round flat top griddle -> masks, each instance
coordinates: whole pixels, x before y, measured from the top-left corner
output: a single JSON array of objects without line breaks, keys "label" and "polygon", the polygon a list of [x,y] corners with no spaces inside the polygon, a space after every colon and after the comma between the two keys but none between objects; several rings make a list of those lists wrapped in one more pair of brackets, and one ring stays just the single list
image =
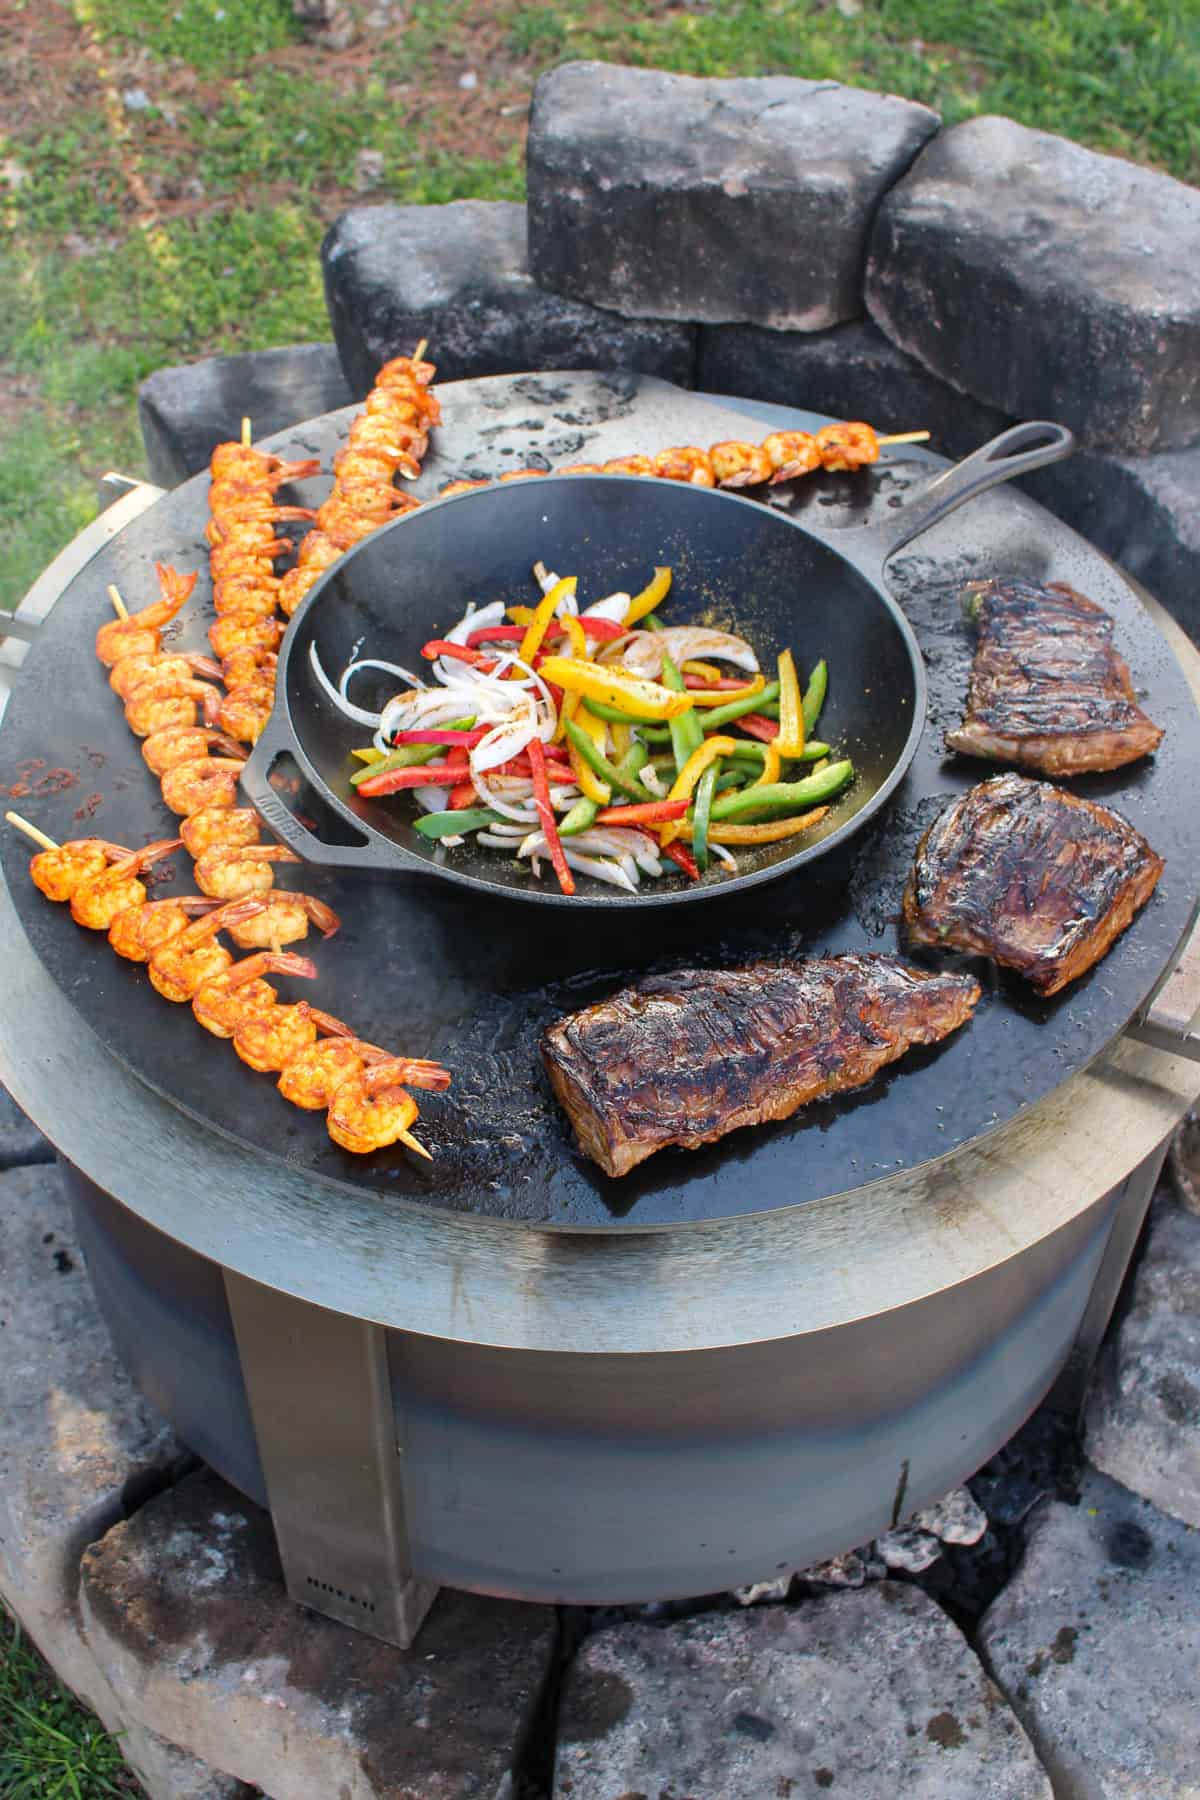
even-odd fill
[{"label": "round flat top griddle", "polygon": [[[929,669],[930,719],[918,755],[889,809],[843,852],[795,875],[701,908],[628,916],[491,901],[419,878],[338,874],[305,865],[282,870],[281,885],[314,892],[343,916],[339,935],[305,942],[321,970],[317,982],[278,982],[284,998],[310,998],[375,1042],[447,1063],[455,1077],[448,1095],[422,1097],[421,1133],[436,1157],[426,1165],[399,1147],[356,1159],[331,1143],[321,1115],[296,1111],[220,1042],[152,990],[147,975],[38,894],[27,876],[28,845],[14,831],[0,833],[0,859],[31,946],[101,1042],[151,1088],[219,1132],[296,1167],[442,1209],[572,1229],[674,1226],[771,1210],[854,1189],[938,1157],[1002,1124],[1098,1056],[1128,1023],[1171,962],[1193,918],[1200,861],[1200,733],[1186,678],[1113,565],[1027,498],[1004,489],[977,499],[892,560],[886,580],[915,627]],[[973,642],[957,606],[963,581],[996,575],[1069,581],[1108,609],[1148,712],[1168,733],[1157,756],[1133,768],[1074,782],[1074,790],[1115,804],[1168,861],[1150,904],[1094,971],[1051,1001],[1038,1000],[1017,978],[984,969],[985,995],[970,1026],[937,1048],[914,1051],[865,1089],[697,1151],[666,1150],[615,1182],[579,1153],[543,1074],[537,1044],[544,1025],[649,970],[856,949],[896,952],[899,897],[917,839],[943,803],[994,769],[942,756],[941,732],[961,715]],[[0,782],[10,803],[57,839],[91,834],[138,845],[175,831],[92,647],[96,626],[111,615],[104,589],[115,580],[132,607],[154,598],[153,561],[202,572],[195,597],[165,641],[181,648],[207,649],[206,477],[196,477],[148,509],[73,579],[31,648],[0,733]],[[458,383],[440,389],[446,416],[417,491],[535,461],[597,460],[623,452],[762,434],[751,420],[655,381],[561,374]],[[791,505],[828,528],[869,522],[924,484],[941,460],[903,450],[863,475],[795,483]],[[355,413],[349,408],[273,440],[273,447],[331,462]],[[193,891],[188,857],[179,852],[152,896]],[[294,489],[309,504],[325,496],[327,478]],[[801,429],[824,421],[794,413]]]}]

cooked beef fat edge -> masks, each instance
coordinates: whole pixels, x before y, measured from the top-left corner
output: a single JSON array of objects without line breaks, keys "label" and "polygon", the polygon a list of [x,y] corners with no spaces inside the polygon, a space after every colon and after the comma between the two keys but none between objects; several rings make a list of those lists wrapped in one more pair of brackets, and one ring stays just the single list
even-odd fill
[{"label": "cooked beef fat edge", "polygon": [[543,1035],[542,1054],[551,1083],[574,1128],[579,1145],[611,1176],[621,1175],[670,1144],[695,1149],[741,1127],[785,1118],[813,1100],[861,1086],[914,1045],[935,1043],[968,1021],[981,992],[977,981],[960,974],[930,972],[891,956],[856,953],[805,960],[764,960],[736,970],[685,969],[645,980],[552,1025]]}]

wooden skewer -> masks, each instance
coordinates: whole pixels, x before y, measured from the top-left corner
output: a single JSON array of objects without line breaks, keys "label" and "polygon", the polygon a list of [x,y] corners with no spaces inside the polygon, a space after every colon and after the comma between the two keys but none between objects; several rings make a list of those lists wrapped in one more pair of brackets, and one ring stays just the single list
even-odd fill
[{"label": "wooden skewer", "polygon": [[124,620],[129,617],[128,611],[118,590],[114,584],[108,584],[107,593],[115,613],[119,619]]},{"label": "wooden skewer", "polygon": [[428,345],[428,339],[422,338],[416,347],[411,360],[414,363],[420,362]]},{"label": "wooden skewer", "polygon": [[893,434],[879,437],[877,441],[880,447],[891,445],[927,441],[932,434],[927,430],[916,430],[907,433]]},{"label": "wooden skewer", "polygon": [[243,416],[241,420],[241,443],[243,447],[249,448],[252,442],[251,419],[247,416]]},{"label": "wooden skewer", "polygon": [[45,850],[57,850],[61,846],[27,820],[14,811],[9,810],[3,815],[8,822]]},{"label": "wooden skewer", "polygon": [[411,1150],[418,1154],[426,1160],[433,1160],[432,1154],[414,1137],[407,1130],[401,1129],[398,1133],[398,1139]]}]

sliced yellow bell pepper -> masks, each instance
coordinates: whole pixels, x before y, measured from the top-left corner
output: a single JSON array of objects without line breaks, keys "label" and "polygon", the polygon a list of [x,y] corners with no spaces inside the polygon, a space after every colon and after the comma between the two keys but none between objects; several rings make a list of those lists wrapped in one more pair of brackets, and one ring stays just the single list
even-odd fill
[{"label": "sliced yellow bell pepper", "polygon": [[[586,637],[582,626],[576,616],[567,614],[559,621],[565,629],[573,656],[586,659],[587,652]],[[565,738],[567,721],[575,718],[583,697],[577,693],[564,693],[553,741],[560,742]]]},{"label": "sliced yellow bell pepper", "polygon": [[570,692],[576,692],[622,711],[632,720],[661,721],[677,717],[691,709],[695,695],[691,692],[677,693],[652,681],[581,659],[548,656],[541,665],[539,672],[545,680]]},{"label": "sliced yellow bell pepper", "polygon": [[782,759],[773,742],[762,744],[763,758],[763,766],[762,771],[750,787],[757,787],[774,784],[780,780],[782,771]]},{"label": "sliced yellow bell pepper", "polygon": [[534,616],[534,609],[526,605],[516,605],[507,609],[507,617],[513,623],[528,626],[532,623]]},{"label": "sliced yellow bell pepper", "polygon": [[796,817],[757,824],[740,824],[718,823],[709,827],[709,841],[729,846],[770,843],[798,835],[819,823],[829,811],[829,807],[818,807]]},{"label": "sliced yellow bell pepper", "polygon": [[[610,785],[600,779],[584,758],[572,743],[569,753],[571,765],[581,790],[585,796],[601,805],[607,805],[612,797]],[[607,724],[581,705],[574,718],[574,723],[591,738],[598,751],[604,754],[607,738]],[[543,662],[542,671],[546,669],[547,664]]]},{"label": "sliced yellow bell pepper", "polygon": [[697,660],[688,660],[681,664],[681,673],[695,675],[710,681],[716,681],[722,678],[724,671],[720,668],[712,664]]},{"label": "sliced yellow bell pepper", "polygon": [[802,699],[792,652],[789,648],[778,657],[779,703],[779,732],[774,742],[781,758],[797,758],[804,750],[805,734]]},{"label": "sliced yellow bell pepper", "polygon": [[558,608],[566,596],[574,594],[577,584],[577,577],[568,577],[560,580],[544,596],[536,608],[522,638],[518,653],[522,662],[531,663],[538,652]]},{"label": "sliced yellow bell pepper", "polygon": [[722,706],[745,699],[751,698],[761,692],[766,685],[765,678],[761,672],[748,679],[744,687],[736,689],[687,689],[687,697],[692,703],[701,707],[713,707]]},{"label": "sliced yellow bell pepper", "polygon": [[656,566],[654,576],[650,583],[633,598],[625,614],[623,622],[625,629],[629,629],[656,608],[666,596],[671,586],[672,573],[670,568]]},{"label": "sliced yellow bell pepper", "polygon": [[[737,753],[739,742],[731,737],[714,734],[704,740],[688,758],[679,772],[667,796],[668,801],[690,799],[700,778],[708,767],[719,758]],[[668,821],[660,830],[660,842],[665,846],[689,829],[685,815],[684,819]]]},{"label": "sliced yellow bell pepper", "polygon": [[381,760],[385,753],[372,747],[353,749],[351,753],[353,757],[365,764],[369,765]]}]

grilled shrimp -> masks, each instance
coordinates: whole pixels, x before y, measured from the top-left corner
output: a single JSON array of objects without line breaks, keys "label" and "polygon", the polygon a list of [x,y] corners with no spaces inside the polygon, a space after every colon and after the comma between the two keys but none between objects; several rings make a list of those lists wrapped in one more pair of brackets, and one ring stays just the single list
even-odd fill
[{"label": "grilled shrimp", "polygon": [[269,721],[273,707],[274,691],[270,684],[260,683],[246,685],[230,692],[222,702],[219,712],[220,723],[232,738],[251,745],[255,743]]},{"label": "grilled shrimp", "polygon": [[139,687],[146,681],[167,682],[182,681],[201,675],[215,680],[221,677],[221,669],[212,659],[196,653],[173,653],[158,651],[137,655],[121,656],[111,669],[110,686],[123,701],[128,701]]},{"label": "grilled shrimp", "polygon": [[240,506],[236,517],[212,518],[206,528],[205,541],[210,548],[216,547],[230,540],[233,531],[247,525],[253,527],[269,527],[273,537],[275,524],[284,521],[311,521],[315,515],[312,509],[293,506],[277,506],[265,498]]},{"label": "grilled shrimp", "polygon": [[262,1014],[244,1019],[233,1033],[234,1047],[240,1058],[252,1068],[261,1072],[277,1072],[303,1050],[314,1043],[320,1030],[343,1032],[347,1029],[341,1022],[314,1008],[307,1001],[293,1005],[277,1006]]},{"label": "grilled shrimp", "polygon": [[118,955],[135,962],[146,962],[161,946],[187,928],[193,916],[212,911],[218,903],[200,896],[187,896],[134,904],[116,915],[108,931],[109,943]]},{"label": "grilled shrimp", "polygon": [[251,646],[234,650],[222,663],[222,675],[228,689],[232,691],[249,683],[261,681],[273,683],[278,660],[274,653]]},{"label": "grilled shrimp", "polygon": [[320,473],[319,459],[288,462],[274,453],[267,453],[234,440],[217,445],[210,460],[210,475],[214,483],[227,479],[241,480],[248,477],[259,483],[269,483],[272,487]]},{"label": "grilled shrimp", "polygon": [[645,455],[636,454],[607,460],[603,465],[603,472],[646,477],[652,477],[655,472],[652,459]]},{"label": "grilled shrimp", "polygon": [[198,707],[207,725],[215,724],[222,697],[219,690],[210,684],[194,680],[160,684],[152,681],[139,686],[125,705],[125,720],[135,735],[145,737],[173,726],[195,726]]},{"label": "grilled shrimp", "polygon": [[[490,486],[490,481],[485,479],[460,479],[447,484],[439,490],[439,498],[450,497],[460,493]],[[567,473],[572,471],[566,470],[561,470],[557,473]],[[600,472],[598,464],[594,471],[588,472]]]},{"label": "grilled shrimp", "polygon": [[[283,578],[278,601],[279,609],[287,619],[292,616],[311,588],[319,578],[323,570],[316,566],[305,567],[297,566],[287,572]],[[330,544],[330,564],[342,553]]]},{"label": "grilled shrimp", "polygon": [[238,779],[245,761],[226,758],[205,757],[177,765],[168,770],[162,779],[163,800],[172,811],[182,816],[216,806],[232,807],[236,804]]},{"label": "grilled shrimp", "polygon": [[115,619],[100,627],[96,634],[95,647],[98,658],[109,667],[125,656],[153,654],[159,651],[161,629],[179,612],[189,597],[198,578],[196,574],[183,575],[168,565],[155,563],[161,598],[140,611],[122,619]]},{"label": "grilled shrimp", "polygon": [[283,634],[283,625],[276,619],[261,616],[255,613],[240,610],[220,616],[209,629],[208,638],[217,658],[223,662],[236,650],[246,648],[259,648],[272,652],[277,650]]},{"label": "grilled shrimp", "polygon": [[218,845],[245,846],[256,844],[261,836],[260,820],[254,809],[209,805],[182,819],[179,829],[184,844],[192,858],[198,858]]},{"label": "grilled shrimp", "polygon": [[710,452],[713,470],[719,485],[724,488],[738,488],[743,486],[760,484],[769,481],[773,473],[771,459],[762,445],[736,440],[726,440],[711,446]]},{"label": "grilled shrimp", "polygon": [[312,896],[276,890],[262,904],[262,910],[244,925],[238,924],[232,931],[235,943],[244,949],[277,948],[283,944],[301,940],[308,935],[309,920],[328,938],[338,930],[341,922],[339,916],[323,902]]},{"label": "grilled shrimp", "polygon": [[825,425],[814,436],[824,469],[832,471],[853,471],[878,460],[878,440],[875,432],[869,425],[861,422],[842,422]]},{"label": "grilled shrimp", "polygon": [[272,888],[274,881],[272,864],[280,862],[299,863],[302,859],[294,852],[281,845],[255,845],[247,847],[232,847],[221,845],[204,852],[195,863],[195,880],[203,893],[226,901],[252,894],[265,893]]},{"label": "grilled shrimp", "polygon": [[402,1084],[394,1062],[390,1059],[348,1078],[336,1090],[328,1110],[327,1127],[330,1137],[343,1148],[355,1154],[366,1154],[400,1141],[428,1159],[429,1154],[410,1134],[409,1129],[419,1117],[419,1108]]},{"label": "grilled shrimp", "polygon": [[782,431],[769,434],[763,441],[762,447],[769,459],[772,466],[771,483],[777,483],[807,474],[821,466],[822,456],[816,440],[811,434],[798,431]]},{"label": "grilled shrimp", "polygon": [[203,758],[216,748],[239,758],[242,754],[242,746],[222,731],[209,727],[185,726],[168,726],[144,738],[142,745],[143,758],[154,773],[161,776],[178,764]]},{"label": "grilled shrimp", "polygon": [[218,932],[253,916],[265,903],[252,897],[223,905],[171,939],[150,956],[149,973],[152,984],[163,997],[177,1003],[187,1002],[204,982],[223,972],[233,961],[231,953],[216,941]]},{"label": "grilled shrimp", "polygon": [[132,906],[140,905],[146,901],[146,888],[137,877],[141,870],[181,847],[182,839],[175,838],[156,842],[111,865],[101,873],[79,884],[73,893],[70,902],[72,916],[77,923],[90,929],[108,931],[117,915]]},{"label": "grilled shrimp", "polygon": [[674,480],[709,488],[714,487],[716,480],[710,455],[706,450],[693,446],[677,446],[660,451],[653,459],[652,473],[659,478]]},{"label": "grilled shrimp", "polygon": [[67,902],[80,885],[101,875],[110,863],[126,860],[134,853],[130,849],[98,839],[81,839],[66,842],[56,848],[37,853],[30,860],[30,875],[38,889],[49,899],[56,902]]},{"label": "grilled shrimp", "polygon": [[389,1058],[387,1051],[350,1036],[325,1038],[302,1049],[284,1065],[277,1085],[282,1096],[291,1103],[305,1110],[323,1110],[328,1107],[337,1088],[346,1080],[361,1073],[364,1067]]},{"label": "grilled shrimp", "polygon": [[240,573],[214,582],[213,604],[218,619],[234,613],[269,619],[274,614],[282,579],[273,575],[249,575]]},{"label": "grilled shrimp", "polygon": [[192,998],[193,1012],[198,1022],[216,1037],[231,1038],[242,1023],[276,1009],[278,997],[275,989],[262,977],[268,973],[285,974],[311,979],[317,976],[316,966],[308,958],[292,953],[265,952],[247,957],[200,984]]}]

